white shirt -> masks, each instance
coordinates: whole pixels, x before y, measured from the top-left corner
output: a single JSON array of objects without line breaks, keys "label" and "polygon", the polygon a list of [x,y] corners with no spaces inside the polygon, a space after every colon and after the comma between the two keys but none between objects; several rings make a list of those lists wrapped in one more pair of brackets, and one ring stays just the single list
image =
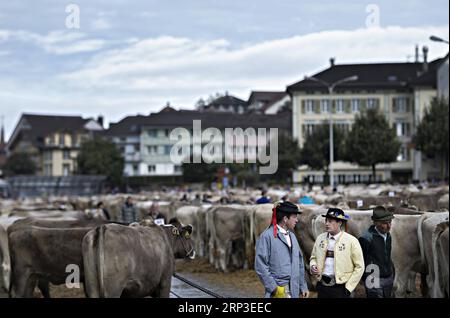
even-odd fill
[{"label": "white shirt", "polygon": [[[334,258],[326,257],[325,262],[324,271],[323,269],[323,274],[327,276],[335,276],[334,263],[335,259]],[[327,235],[328,243],[327,250],[330,251],[334,251],[334,248],[337,241],[342,233],[340,231],[339,233],[333,236],[330,234]]]},{"label": "white shirt", "polygon": [[278,229],[279,232],[283,235],[286,240],[289,247],[291,248],[292,245],[290,236],[288,231],[282,228],[281,226],[277,225]]}]

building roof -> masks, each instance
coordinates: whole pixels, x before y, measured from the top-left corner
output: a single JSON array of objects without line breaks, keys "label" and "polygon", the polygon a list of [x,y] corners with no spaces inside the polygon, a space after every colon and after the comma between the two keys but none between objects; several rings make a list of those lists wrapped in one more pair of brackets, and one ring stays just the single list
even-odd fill
[{"label": "building roof", "polygon": [[229,109],[231,105],[235,112],[238,112],[240,106],[246,108],[247,106],[247,102],[241,99],[231,95],[227,94],[226,95],[218,97],[208,104],[204,106],[203,107],[204,110],[215,110],[219,108],[221,106],[225,108],[225,109]]},{"label": "building roof", "polygon": [[272,104],[286,96],[288,94],[284,91],[252,91],[250,95],[248,100],[248,104],[250,105],[255,102],[258,101],[265,103],[269,103]]},{"label": "building roof", "polygon": [[130,116],[123,119],[119,122],[115,124],[111,124],[109,129],[104,133],[109,136],[138,135],[142,126],[160,128],[166,128],[170,129],[179,127],[188,128],[192,128],[193,124],[193,120],[201,120],[202,129],[213,127],[220,129],[240,127],[244,129],[251,127],[256,128],[276,128],[287,131],[291,131],[291,121],[290,114],[286,113],[275,115],[264,115],[254,114],[250,115],[230,113],[205,112],[189,110],[181,110],[177,111],[153,113],[148,116]]},{"label": "building roof", "polygon": [[[344,83],[337,86],[336,88],[359,89],[389,89],[408,88],[418,84],[436,87],[436,70],[442,59],[437,59],[428,64],[428,71],[423,73],[423,62],[409,63],[379,63],[357,64],[344,64],[332,65],[327,69],[313,75],[315,77],[330,83],[332,83],[344,78],[357,75],[359,80]],[[316,89],[321,89],[326,90],[323,84],[317,82],[309,79],[304,79],[287,87],[288,92]]]},{"label": "building roof", "polygon": [[8,147],[13,144],[18,135],[22,132],[26,132],[27,137],[32,144],[37,147],[43,146],[44,141],[44,137],[53,132],[62,132],[73,133],[85,130],[85,125],[89,122],[96,119],[89,118],[85,119],[80,116],[42,115],[24,113],[21,117],[8,143]]}]

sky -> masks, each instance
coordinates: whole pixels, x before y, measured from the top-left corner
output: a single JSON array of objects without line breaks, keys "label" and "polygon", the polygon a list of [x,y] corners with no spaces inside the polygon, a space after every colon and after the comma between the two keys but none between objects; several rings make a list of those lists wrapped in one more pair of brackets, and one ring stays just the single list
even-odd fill
[{"label": "sky", "polygon": [[246,100],[252,90],[285,90],[286,86],[329,67],[329,57],[335,57],[336,63],[399,62],[413,61],[415,45],[428,46],[430,60],[444,56],[448,51],[448,45],[429,41],[431,34],[449,40],[449,2],[445,0],[383,0],[379,1],[275,0],[85,0],[0,1],[0,116],[4,117],[6,136],[10,136],[22,113],[80,115],[84,117],[104,116],[106,123],[118,121],[124,117],[139,114],[146,115],[158,111],[168,103],[178,109],[193,109],[197,100],[219,92],[225,92]]}]

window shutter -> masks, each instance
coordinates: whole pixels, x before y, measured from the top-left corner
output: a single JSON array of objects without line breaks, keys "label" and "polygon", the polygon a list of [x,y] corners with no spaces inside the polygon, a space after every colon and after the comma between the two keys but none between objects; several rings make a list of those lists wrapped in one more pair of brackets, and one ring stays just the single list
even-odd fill
[{"label": "window shutter", "polygon": [[314,100],[314,107],[315,113],[319,114],[320,112],[320,100]]},{"label": "window shutter", "polygon": [[305,100],[302,100],[301,103],[301,109],[302,107],[301,111],[304,115],[306,112]]},{"label": "window shutter", "polygon": [[361,112],[366,110],[367,108],[367,100],[365,99],[359,99],[360,106],[360,110]]},{"label": "window shutter", "polygon": [[332,99],[334,100],[330,100],[330,103],[331,111],[333,114],[336,113],[336,100]]},{"label": "window shutter", "polygon": [[406,112],[409,113],[410,111],[410,100],[407,96],[407,98],[405,98],[406,108]]},{"label": "window shutter", "polygon": [[349,99],[345,99],[344,102],[345,112],[347,113],[351,113],[351,103]]},{"label": "window shutter", "polygon": [[392,110],[395,114],[397,111],[397,98],[393,98],[392,101]]}]

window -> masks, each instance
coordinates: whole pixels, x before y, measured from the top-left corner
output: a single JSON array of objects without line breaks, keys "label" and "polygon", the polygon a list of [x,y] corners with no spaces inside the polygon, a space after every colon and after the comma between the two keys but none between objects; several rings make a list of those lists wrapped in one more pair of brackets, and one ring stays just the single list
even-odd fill
[{"label": "window", "polygon": [[164,146],[158,146],[158,154],[163,155],[164,153],[164,149],[165,151]]},{"label": "window", "polygon": [[169,155],[170,155],[170,153],[172,146],[170,145],[165,145],[164,148],[164,154]]},{"label": "window", "polygon": [[133,165],[133,174],[136,175],[138,174],[138,165]]},{"label": "window", "polygon": [[157,146],[147,146],[147,150],[149,154],[156,154],[158,149]]},{"label": "window", "polygon": [[157,137],[157,130],[155,129],[150,129],[147,131],[147,135],[150,137]]},{"label": "window", "polygon": [[175,165],[174,167],[174,171],[177,173],[181,173],[182,171],[182,166],[178,165]]},{"label": "window", "polygon": [[50,151],[45,151],[44,154],[44,161],[51,161],[52,159],[52,152]]},{"label": "window", "polygon": [[393,104],[394,110],[393,110],[394,112],[403,113],[407,112],[407,103],[408,101],[406,97],[396,97],[398,98],[394,98]]},{"label": "window", "polygon": [[69,176],[70,174],[70,165],[68,164],[63,164],[63,176]]},{"label": "window", "polygon": [[409,128],[410,124],[406,122],[397,122],[395,123],[394,124],[394,128],[398,137],[407,136],[409,136]]},{"label": "window", "polygon": [[153,173],[156,172],[156,166],[154,165],[148,165],[148,171],[149,173]]},{"label": "window", "polygon": [[305,112],[309,114],[309,113],[313,113],[314,111],[314,100],[306,100],[305,105]]},{"label": "window", "polygon": [[344,104],[344,100],[343,99],[340,99],[336,100],[336,113],[343,113],[345,108]]},{"label": "window", "polygon": [[397,161],[408,161],[409,159],[409,153],[407,147],[404,145],[402,145],[400,149],[399,153],[397,157]]},{"label": "window", "polygon": [[351,100],[352,112],[354,113],[359,112],[360,108],[360,100],[358,99],[353,99]]},{"label": "window", "polygon": [[60,146],[64,146],[65,144],[65,140],[64,136],[65,137],[63,133],[60,133],[59,136],[59,144]]},{"label": "window", "polygon": [[135,144],[134,146],[134,150],[135,152],[139,152],[140,151],[140,147],[139,144]]},{"label": "window", "polygon": [[330,111],[330,104],[329,100],[321,100],[321,113],[329,113]]},{"label": "window", "polygon": [[52,174],[52,164],[45,164],[44,167],[44,175],[49,176],[53,175]]},{"label": "window", "polygon": [[374,98],[368,98],[367,101],[367,107],[368,109],[372,109],[377,107],[377,102],[378,100]]},{"label": "window", "polygon": [[63,150],[63,159],[68,160],[70,159],[70,150]]},{"label": "window", "polygon": [[313,133],[315,124],[309,123],[307,123],[303,125],[303,130],[305,135],[311,135]]}]

